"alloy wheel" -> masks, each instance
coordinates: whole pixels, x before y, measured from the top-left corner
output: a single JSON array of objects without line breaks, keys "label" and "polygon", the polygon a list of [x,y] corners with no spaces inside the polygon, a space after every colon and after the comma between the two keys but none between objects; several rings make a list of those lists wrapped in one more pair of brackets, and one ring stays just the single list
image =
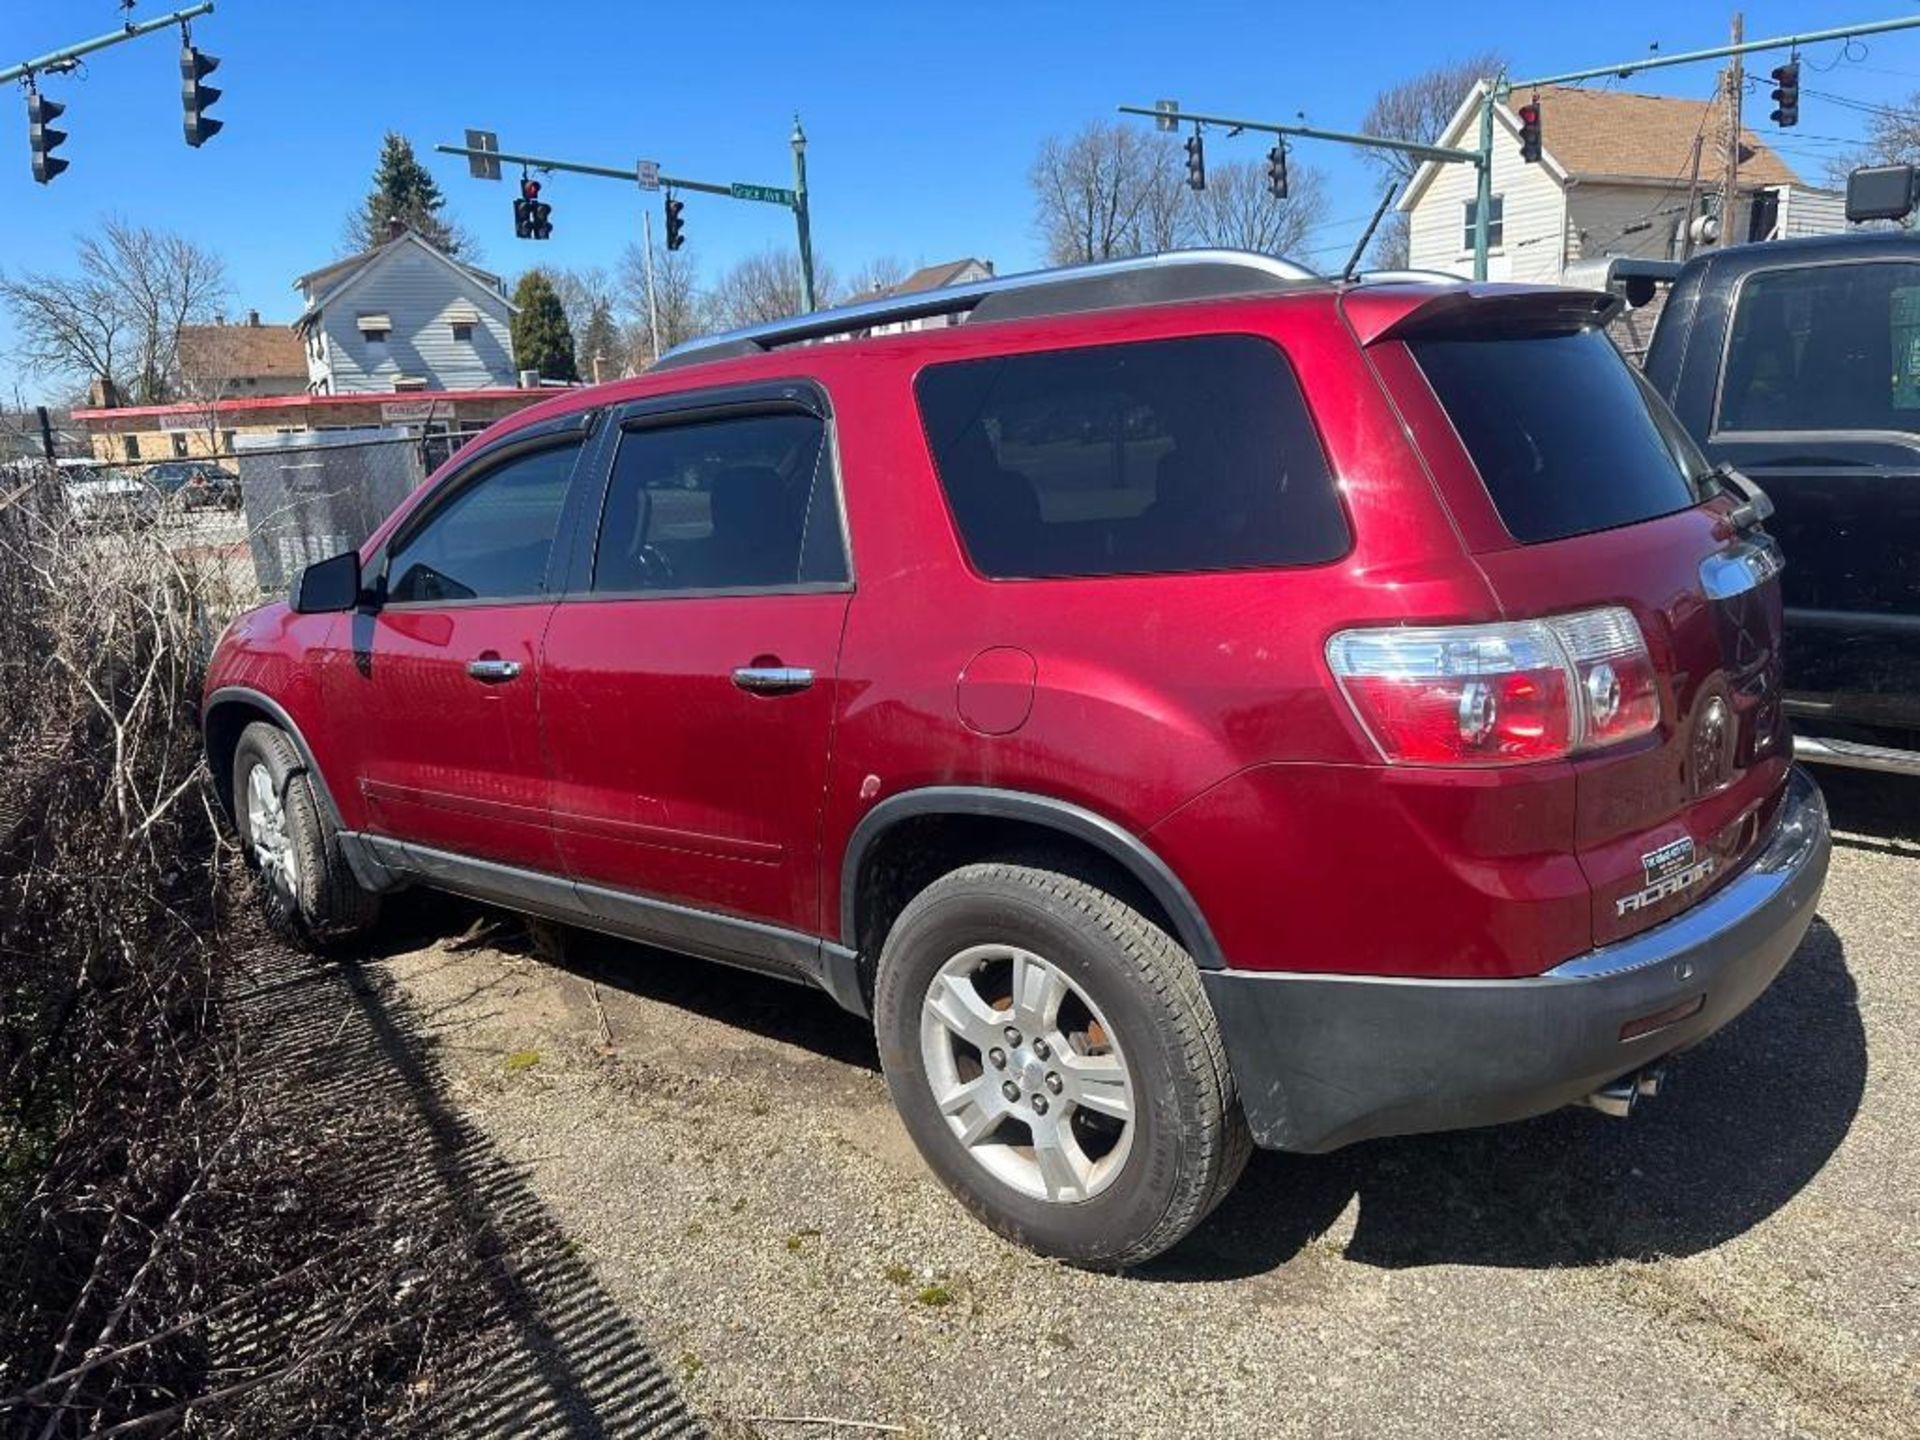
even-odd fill
[{"label": "alloy wheel", "polygon": [[1027,1196],[1057,1203],[1078,1203],[1096,1196],[1117,1178],[1130,1152],[1136,1112],[1133,1080],[1113,1031],[1092,999],[1054,963],[1030,951],[1006,944],[971,946],[950,958],[934,976],[922,1004],[921,1051],[933,1097],[950,1130],[974,1160],[996,1178]]}]

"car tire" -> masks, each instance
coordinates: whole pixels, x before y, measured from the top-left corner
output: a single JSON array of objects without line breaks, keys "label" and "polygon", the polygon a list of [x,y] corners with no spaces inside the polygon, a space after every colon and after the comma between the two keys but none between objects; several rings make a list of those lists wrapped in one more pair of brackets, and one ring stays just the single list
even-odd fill
[{"label": "car tire", "polygon": [[284,937],[314,946],[335,943],[364,933],[377,922],[381,898],[357,884],[340,850],[336,830],[315,795],[304,761],[284,731],[268,722],[254,722],[244,730],[236,748],[233,765],[233,808],[245,858],[258,874],[260,892],[269,924]]},{"label": "car tire", "polygon": [[924,1157],[944,1184],[987,1226],[1030,1249],[1088,1268],[1115,1269],[1143,1263],[1179,1242],[1227,1195],[1252,1148],[1216,1023],[1191,957],[1171,936],[1121,899],[1069,875],[1029,865],[994,863],[965,866],[932,883],[906,906],[886,939],[876,975],[874,1011],[882,1067],[896,1107]]}]

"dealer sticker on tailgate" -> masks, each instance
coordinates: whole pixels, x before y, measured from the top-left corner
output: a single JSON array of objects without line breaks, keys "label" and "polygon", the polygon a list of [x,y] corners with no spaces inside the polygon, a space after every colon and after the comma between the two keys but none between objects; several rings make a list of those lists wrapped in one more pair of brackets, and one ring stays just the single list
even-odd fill
[{"label": "dealer sticker on tailgate", "polygon": [[1702,882],[1714,873],[1715,862],[1712,856],[1698,858],[1694,840],[1690,837],[1682,837],[1641,855],[1645,887],[1639,891],[1621,898],[1616,902],[1617,914],[1625,915],[1651,906]]}]

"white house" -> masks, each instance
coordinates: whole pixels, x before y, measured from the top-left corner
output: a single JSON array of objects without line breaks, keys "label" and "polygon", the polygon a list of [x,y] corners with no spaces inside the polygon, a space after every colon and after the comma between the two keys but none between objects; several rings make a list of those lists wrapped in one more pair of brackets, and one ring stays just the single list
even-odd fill
[{"label": "white house", "polygon": [[295,283],[307,307],[293,326],[305,347],[309,392],[320,396],[380,392],[449,391],[512,387],[516,382],[509,326],[515,307],[507,300],[500,277],[450,258],[409,229],[400,228],[382,245],[297,278]]},{"label": "white house", "polygon": [[[849,296],[846,304],[892,297],[899,297],[992,278],[994,274],[993,262],[967,257],[958,260],[922,267],[891,286],[877,287],[871,291]],[[936,315],[878,325],[865,333],[880,335],[943,327],[959,322],[961,317],[956,315]]]},{"label": "white house", "polygon": [[[1720,104],[1607,90],[1551,87],[1539,91],[1543,158],[1534,164],[1521,159],[1516,106],[1533,97],[1516,95],[1496,107],[1489,278],[1560,283],[1573,262],[1607,256],[1678,259],[1690,217],[1717,217],[1724,174],[1724,111]],[[1845,225],[1841,196],[1805,185],[1781,156],[1743,130],[1739,199],[1731,224],[1713,227],[1736,242],[1840,231]],[[1470,164],[1429,162],[1419,170],[1398,203],[1409,216],[1412,267],[1471,276],[1477,173]],[[1475,86],[1437,143],[1446,147],[1477,148],[1482,86]],[[1691,186],[1695,137],[1702,141],[1698,185]]]}]

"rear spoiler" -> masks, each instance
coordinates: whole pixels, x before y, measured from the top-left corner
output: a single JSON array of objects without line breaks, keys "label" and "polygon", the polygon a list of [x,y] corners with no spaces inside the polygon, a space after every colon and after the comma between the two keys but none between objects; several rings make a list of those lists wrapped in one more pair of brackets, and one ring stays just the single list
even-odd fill
[{"label": "rear spoiler", "polygon": [[1619,296],[1569,288],[1476,284],[1445,287],[1385,285],[1356,287],[1345,292],[1340,302],[1348,323],[1363,346],[1385,341],[1424,338],[1566,333],[1605,326],[1622,307]]}]

